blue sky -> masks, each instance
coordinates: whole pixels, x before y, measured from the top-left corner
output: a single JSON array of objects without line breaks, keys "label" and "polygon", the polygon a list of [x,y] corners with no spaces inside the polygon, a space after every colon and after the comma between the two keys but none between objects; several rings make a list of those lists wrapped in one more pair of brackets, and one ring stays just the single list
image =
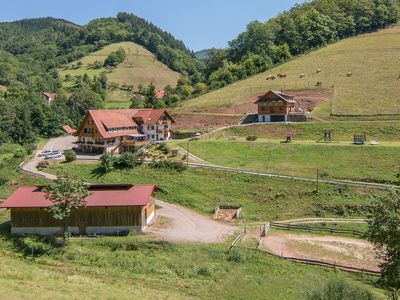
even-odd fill
[{"label": "blue sky", "polygon": [[95,18],[113,16],[122,11],[133,13],[148,20],[182,40],[193,50],[215,47],[225,47],[228,41],[236,37],[238,33],[242,32],[250,21],[255,20],[264,21],[291,7],[296,3],[304,2],[304,0],[195,0],[68,0],[64,1],[58,0],[4,0],[0,12],[0,21],[12,21],[25,18],[52,16],[58,18],[63,18],[82,25]]}]

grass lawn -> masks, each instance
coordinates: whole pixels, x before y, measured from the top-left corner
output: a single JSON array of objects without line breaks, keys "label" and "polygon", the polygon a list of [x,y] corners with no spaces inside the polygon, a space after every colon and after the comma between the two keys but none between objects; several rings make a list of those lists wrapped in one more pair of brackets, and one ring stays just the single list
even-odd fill
[{"label": "grass lawn", "polygon": [[[313,88],[317,81],[323,82],[323,87],[330,88],[335,84],[335,95],[333,99],[331,112],[335,115],[371,115],[400,114],[400,109],[398,93],[399,85],[398,72],[399,66],[400,25],[391,28],[347,39],[306,55],[300,56],[267,72],[233,84],[224,88],[185,102],[179,110],[196,112],[213,111],[223,108],[234,107],[246,101],[253,96],[267,91],[271,89],[278,90],[301,90]],[[279,74],[277,73],[287,74],[287,78],[271,81],[265,81],[268,74]],[[324,107],[314,113],[325,116],[329,110],[329,104],[324,104]],[[352,78],[346,77],[347,72],[353,72]],[[301,73],[307,74],[305,78],[299,79]],[[318,68],[323,69],[320,74],[315,73]]]},{"label": "grass lawn", "polygon": [[371,291],[379,299],[383,299],[383,292],[374,287],[375,277],[356,275],[284,261],[256,251],[240,249],[230,254],[226,253],[227,245],[174,245],[166,242],[154,241],[135,236],[101,238],[94,240],[86,240],[72,239],[69,245],[62,251],[46,243],[33,238],[11,239],[3,232],[0,237],[0,257],[2,261],[0,265],[0,287],[7,297],[20,298],[27,295],[31,298],[45,298],[60,299],[81,298],[96,299],[100,298],[117,299],[145,298],[157,299],[264,299],[267,294],[269,299],[306,299],[308,294],[317,288],[315,282],[321,286],[332,279],[341,278],[352,284]]},{"label": "grass lawn", "polygon": [[277,139],[284,140],[286,132],[293,132],[294,141],[299,140],[317,141],[324,136],[324,128],[332,128],[332,137],[333,141],[352,142],[354,134],[367,134],[367,141],[375,140],[389,142],[400,142],[400,121],[337,121],[335,122],[313,122],[299,123],[279,124],[269,123],[230,127],[226,129],[208,135],[204,138],[211,139],[226,140],[232,138],[245,138],[250,135],[265,139]]},{"label": "grass lawn", "polygon": [[159,185],[161,189],[156,196],[160,199],[179,204],[203,213],[210,215],[215,207],[221,203],[230,204],[239,204],[243,206],[242,219],[246,221],[256,221],[283,220],[301,217],[340,216],[363,216],[368,210],[372,190],[350,188],[346,187],[336,187],[332,185],[321,185],[319,194],[315,192],[315,184],[306,182],[262,177],[216,170],[198,169],[192,168],[180,173],[167,170],[155,170],[148,166],[142,166],[132,170],[115,170],[105,175],[100,175],[97,171],[97,164],[88,162],[84,164],[76,162],[68,164],[55,164],[50,171],[55,172],[60,169],[68,170],[77,174],[87,182],[98,183],[154,183]]},{"label": "grass lawn", "polygon": [[[281,144],[277,141],[263,142],[219,141],[201,141],[190,143],[190,152],[211,163],[225,166],[245,168],[251,170],[269,171],[280,174],[316,177],[316,172],[319,168],[321,177],[372,181],[386,181],[395,180],[395,174],[399,171],[400,161],[399,147],[381,146],[329,145],[307,144]],[[177,144],[186,148],[185,143]]]}]

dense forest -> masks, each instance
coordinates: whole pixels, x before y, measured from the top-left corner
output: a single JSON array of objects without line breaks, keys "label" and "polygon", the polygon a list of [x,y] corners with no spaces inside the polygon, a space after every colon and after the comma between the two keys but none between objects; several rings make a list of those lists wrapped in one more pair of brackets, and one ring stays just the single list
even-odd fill
[{"label": "dense forest", "polygon": [[[132,41],[141,45],[156,55],[157,59],[182,75],[176,87],[166,87],[166,96],[163,102],[154,103],[154,87],[138,87],[138,95],[132,99],[132,107],[173,106],[180,101],[194,97],[264,71],[297,55],[308,52],[344,38],[386,27],[399,21],[400,0],[314,0],[294,7],[289,10],[266,22],[251,22],[243,33],[230,42],[226,49],[210,49],[201,61],[181,41],[142,18],[126,13],[120,13],[114,18],[95,19],[83,27],[64,20],[49,18],[31,19],[7,23],[0,23],[0,104],[4,113],[0,114],[0,142],[12,142],[22,144],[31,144],[37,136],[49,137],[59,134],[62,123],[76,127],[87,109],[103,107],[107,88],[107,77],[103,74],[97,77],[82,76],[70,90],[63,91],[58,69],[112,43],[127,41]],[[56,92],[60,95],[52,105],[47,105],[40,96],[43,91]],[[114,53],[106,63],[112,66],[121,62],[124,58],[124,53]]]}]

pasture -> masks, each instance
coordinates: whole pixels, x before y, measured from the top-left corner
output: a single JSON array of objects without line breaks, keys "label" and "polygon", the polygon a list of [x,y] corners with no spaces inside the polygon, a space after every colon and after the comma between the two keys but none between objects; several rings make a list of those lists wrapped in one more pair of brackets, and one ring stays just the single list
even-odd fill
[{"label": "pasture", "polygon": [[[390,28],[376,32],[362,35],[341,41],[311,53],[296,57],[290,61],[266,72],[245,80],[237,82],[224,88],[185,102],[178,110],[184,112],[219,112],[236,107],[245,106],[257,95],[264,93],[271,89],[276,90],[301,90],[326,88],[333,90],[332,104],[328,103],[322,104],[323,108],[317,109],[316,114],[320,113],[325,117],[332,106],[330,114],[343,116],[362,115],[400,115],[400,108],[398,95],[400,62],[398,58],[400,51],[400,26],[395,26]],[[288,75],[284,79],[266,80],[268,75],[280,73]],[[315,86],[317,82],[323,82],[320,88]],[[348,72],[352,73],[352,77],[347,77]],[[299,74],[305,74],[304,78],[300,78]],[[317,69],[321,69],[321,73],[317,73]]]},{"label": "pasture", "polygon": [[[395,181],[396,175],[399,171],[400,161],[399,147],[389,146],[364,146],[328,144],[302,143],[282,144],[278,141],[258,142],[234,141],[210,141],[191,142],[188,151],[212,164],[233,167],[237,167],[249,170],[266,171],[284,175],[303,176],[315,178],[318,169],[321,178],[348,179],[359,181],[374,181],[378,182]],[[186,143],[181,143],[180,147],[186,147]]]},{"label": "pasture", "polygon": [[161,187],[156,195],[159,199],[178,204],[204,214],[211,215],[214,208],[220,204],[240,204],[243,208],[242,218],[246,221],[255,221],[282,220],[305,217],[362,217],[368,212],[368,208],[371,202],[370,196],[376,193],[386,193],[382,191],[363,188],[354,188],[321,184],[319,192],[316,192],[316,183],[274,178],[268,178],[216,170],[191,168],[181,173],[166,169],[157,170],[147,166],[138,167],[132,170],[116,170],[104,175],[98,172],[98,163],[89,162],[81,163],[57,164],[52,166],[50,172],[54,173],[61,169],[68,170],[77,174],[86,182],[99,183],[155,183]]},{"label": "pasture", "polygon": [[[168,85],[175,86],[180,76],[180,74],[171,70],[166,66],[157,60],[154,55],[143,47],[132,42],[124,42],[112,44],[81,59],[82,65],[77,67],[78,61],[66,65],[68,69],[61,69],[60,74],[64,87],[68,87],[73,85],[73,80],[65,81],[65,75],[76,76],[87,74],[91,77],[98,76],[103,72],[107,72],[107,77],[109,82],[117,83],[120,87],[125,84],[133,85],[136,90],[139,84],[146,86],[153,82],[157,89],[162,89]],[[114,69],[108,70],[104,67],[97,69],[92,69],[89,65],[97,61],[104,64],[104,61],[110,53],[119,49],[121,47],[124,49],[127,56],[125,60]],[[119,107],[124,108],[129,106],[129,100],[133,93],[119,89],[108,89],[106,105],[110,107]]]}]

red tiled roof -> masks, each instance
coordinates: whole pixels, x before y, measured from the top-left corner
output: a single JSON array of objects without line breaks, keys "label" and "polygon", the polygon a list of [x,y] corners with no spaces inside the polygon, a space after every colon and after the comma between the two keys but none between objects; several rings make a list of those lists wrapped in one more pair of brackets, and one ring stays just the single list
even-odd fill
[{"label": "red tiled roof", "polygon": [[156,98],[158,99],[162,99],[164,98],[166,93],[165,92],[164,90],[159,90],[155,95]]},{"label": "red tiled roof", "polygon": [[[89,110],[88,115],[91,116],[99,132],[103,138],[110,138],[124,136],[131,134],[138,134],[138,130],[130,130],[111,132],[106,130],[112,128],[135,127],[139,125],[155,125],[164,113],[171,119],[172,123],[176,123],[175,122],[171,115],[165,109],[116,109],[114,110]],[[81,126],[78,130],[79,133],[82,129],[83,121]]]},{"label": "red tiled roof", "polygon": [[72,134],[76,132],[76,130],[72,128],[68,125],[64,125],[63,128],[64,131],[68,134]]},{"label": "red tiled roof", "polygon": [[[125,206],[144,206],[148,204],[156,187],[155,185],[113,185],[95,186],[96,185],[89,187],[90,194],[86,199],[86,207]],[[0,208],[47,208],[53,203],[45,198],[45,194],[42,190],[42,187],[32,186],[28,187],[21,187],[15,192],[1,205]]]}]

